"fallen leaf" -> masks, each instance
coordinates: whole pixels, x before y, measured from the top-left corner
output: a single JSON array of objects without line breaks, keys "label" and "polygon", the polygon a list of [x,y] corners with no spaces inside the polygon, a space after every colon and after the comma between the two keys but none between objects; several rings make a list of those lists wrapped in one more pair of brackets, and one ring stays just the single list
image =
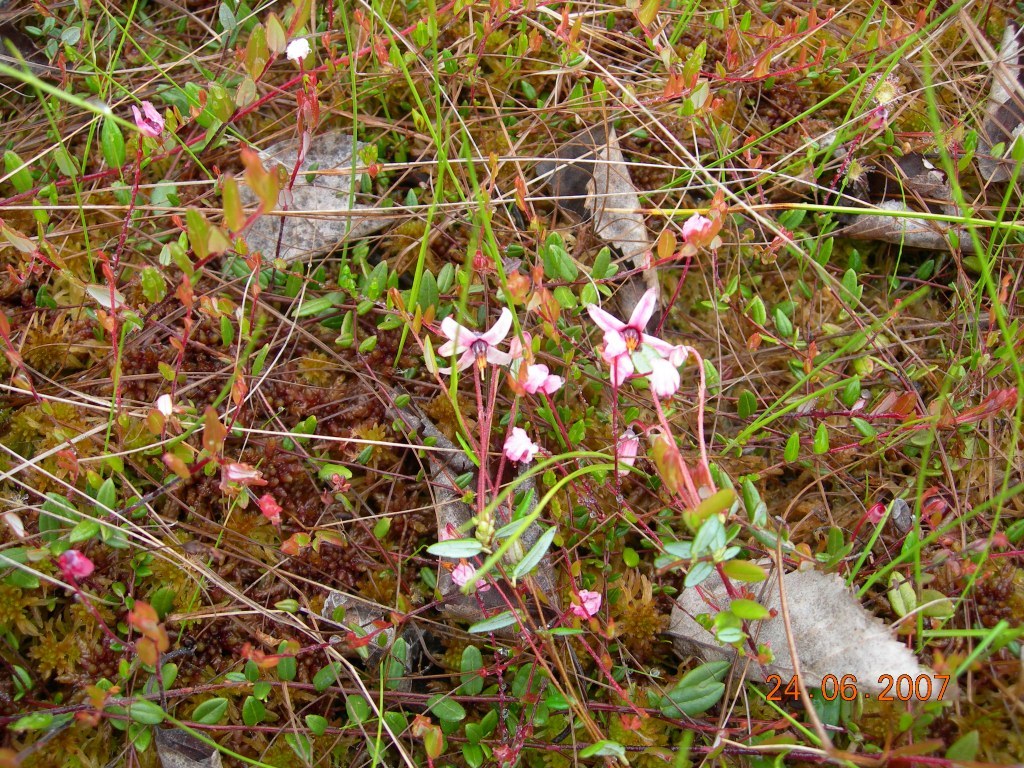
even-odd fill
[{"label": "fallen leaf", "polygon": [[[1005,182],[1011,178],[1015,163],[1010,156],[1010,148],[1019,135],[1024,131],[1024,48],[1021,44],[1020,29],[1017,24],[1009,23],[1004,31],[997,58],[991,65],[993,79],[985,116],[979,136],[977,155],[978,169],[983,180],[997,182]],[[1000,144],[1004,146],[1003,157],[994,157],[991,153],[992,148]]]},{"label": "fallen leaf", "polygon": [[556,159],[541,161],[537,166],[538,175],[544,177],[559,207],[580,220],[592,220],[595,233],[617,249],[631,268],[645,271],[627,279],[620,288],[618,299],[623,316],[629,316],[643,294],[650,288],[660,289],[656,272],[648,267],[651,247],[638,193],[633,184],[614,129],[597,126],[580,132],[556,151]]},{"label": "fallen leaf", "polygon": [[[859,692],[877,695],[886,688],[886,675],[895,680],[901,675],[909,675],[915,682],[920,674],[934,678],[934,673],[920,664],[912,652],[894,637],[887,626],[863,607],[838,575],[811,571],[792,571],[784,576],[786,598],[793,638],[803,682],[809,688],[821,688],[823,677],[853,675]],[[700,656],[703,660],[736,659],[735,647],[720,644],[712,633],[702,627],[693,617],[728,607],[730,599],[718,575],[714,574],[698,587],[685,590],[673,609],[668,632],[679,654]],[[753,658],[742,658],[738,666],[748,678],[764,682],[768,675],[777,674],[786,682],[795,674],[784,622],[776,573],[767,583],[758,601],[775,614],[773,618],[748,624],[755,642],[769,647],[775,656],[772,663],[761,665]],[[943,701],[955,696],[955,683],[950,680]],[[942,681],[933,679],[932,696],[937,698]]]},{"label": "fallen leaf", "polygon": [[[335,248],[347,240],[359,239],[380,230],[394,218],[376,207],[357,203],[358,173],[366,168],[357,153],[368,145],[353,140],[351,135],[339,130],[313,137],[290,191],[283,187],[278,198],[278,213],[261,215],[244,234],[251,251],[260,251],[266,261],[278,257],[286,261],[308,258]],[[259,151],[259,157],[269,171],[283,166],[289,178],[294,170],[299,148],[296,140],[286,140]],[[239,190],[243,203],[251,209],[260,204],[257,195],[244,184]]]},{"label": "fallen leaf", "polygon": [[162,768],[221,768],[222,762],[220,752],[184,730],[173,728],[168,729],[156,729],[155,738],[158,754]]}]

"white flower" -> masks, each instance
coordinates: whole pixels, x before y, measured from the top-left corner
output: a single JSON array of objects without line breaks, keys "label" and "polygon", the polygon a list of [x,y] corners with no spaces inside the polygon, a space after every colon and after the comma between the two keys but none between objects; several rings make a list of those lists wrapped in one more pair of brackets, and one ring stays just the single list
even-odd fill
[{"label": "white flower", "polygon": [[672,397],[680,386],[680,377],[677,367],[667,360],[663,359],[652,359],[651,364],[651,371],[648,377],[649,384],[652,391],[659,398]]},{"label": "white flower", "polygon": [[170,394],[163,394],[156,400],[156,406],[159,412],[165,417],[170,417],[173,412],[173,403]]},{"label": "white flower", "polygon": [[296,38],[287,45],[286,51],[286,55],[289,60],[298,61],[305,59],[309,55],[311,48],[307,39],[303,38]]},{"label": "white flower", "polygon": [[[499,351],[495,346],[507,336],[512,324],[512,314],[508,308],[503,308],[498,319],[491,328],[482,334],[478,334],[463,326],[450,317],[445,318],[441,323],[441,331],[448,340],[438,350],[438,355],[444,357],[462,352],[456,366],[457,370],[462,371],[469,367],[475,362],[482,371],[487,362],[497,365],[508,365],[513,358],[507,353]],[[451,372],[450,367],[438,370],[447,374]]]},{"label": "white flower", "polygon": [[532,461],[533,457],[539,450],[538,445],[532,442],[525,431],[519,427],[515,427],[504,443],[504,454],[510,461],[526,463]]}]

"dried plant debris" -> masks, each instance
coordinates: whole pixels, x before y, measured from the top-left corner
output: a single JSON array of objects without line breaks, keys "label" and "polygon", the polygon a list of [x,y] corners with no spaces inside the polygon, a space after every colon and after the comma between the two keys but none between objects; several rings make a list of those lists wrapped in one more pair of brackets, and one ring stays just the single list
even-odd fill
[{"label": "dried plant debris", "polygon": [[[289,261],[308,258],[334,249],[344,242],[365,237],[380,230],[394,218],[376,206],[358,202],[358,172],[366,165],[358,156],[368,145],[354,140],[349,133],[334,131],[312,137],[290,190],[284,185],[278,199],[278,214],[263,214],[245,233],[250,250],[262,252],[265,260],[279,258]],[[260,159],[269,171],[282,166],[291,179],[300,150],[298,142],[291,138],[259,151]],[[240,189],[243,202],[248,208],[259,204],[256,195],[243,184]]]},{"label": "dried plant debris", "polygon": [[[549,555],[545,554],[526,582],[515,585],[493,575],[491,586],[468,595],[462,593],[452,576],[454,568],[460,564],[459,559],[439,557],[437,588],[444,603],[442,609],[447,615],[462,621],[477,622],[494,614],[517,609],[525,602],[533,622],[546,622],[550,612],[553,616],[558,607],[553,569]],[[462,500],[465,493],[456,483],[456,479],[467,474],[473,475],[467,488],[476,488],[477,470],[463,450],[454,445],[416,406],[411,404],[390,409],[390,415],[401,420],[410,431],[410,442],[416,443],[431,437],[433,445],[426,450],[429,467],[430,485],[440,539],[467,532],[475,515],[474,510]],[[528,515],[536,509],[537,495],[535,483],[530,475],[516,480],[518,491],[531,497],[524,514]],[[540,526],[535,522],[530,524],[520,539],[522,549],[528,552],[543,534]],[[506,504],[499,509],[498,527],[509,521],[510,511]],[[471,558],[469,564],[479,567],[483,559]],[[514,633],[517,625],[511,625],[506,633]],[[540,599],[541,606],[539,610],[533,597]],[[537,591],[529,590],[531,580]]]},{"label": "dried plant debris", "polygon": [[556,159],[538,162],[537,171],[539,176],[546,179],[549,188],[559,207],[578,220],[592,220],[595,233],[615,248],[632,268],[644,270],[639,276],[627,279],[619,291],[619,303],[624,314],[629,315],[647,289],[659,287],[656,272],[647,268],[651,247],[638,193],[632,181],[614,129],[597,126],[582,131],[555,151]]},{"label": "dried plant debris", "polygon": [[[916,212],[936,213],[951,216],[958,215],[956,207],[951,203],[951,190],[946,174],[917,152],[900,157],[884,159],[862,179],[860,183],[847,190],[845,205],[853,194],[855,203],[871,205],[864,213],[847,217],[848,224],[834,233],[838,236],[885,242],[906,247],[947,252],[951,247],[950,235],[955,234],[961,251],[966,254],[974,254],[973,241],[964,235],[963,228],[940,220],[901,215]],[[871,209],[891,213],[870,213]]]},{"label": "dried plant debris", "polygon": [[[1021,40],[1021,30],[1018,24],[1012,22],[1005,29],[996,60],[992,64],[992,83],[984,121],[980,132],[977,153],[978,168],[983,180],[995,182],[1006,182],[1012,177],[1015,163],[1010,159],[1012,145],[1024,130],[1024,47]],[[993,148],[999,148],[998,157],[993,155]]]},{"label": "dried plant debris", "polygon": [[[840,679],[845,675],[856,676],[858,691],[877,695],[886,688],[886,675],[894,681],[901,675],[909,675],[914,682],[922,675],[932,678],[931,697],[936,699],[944,685],[931,671],[919,664],[913,653],[894,637],[885,624],[865,610],[838,575],[809,570],[789,572],[784,577],[784,588],[793,640],[800,666],[801,680],[809,687],[821,687],[823,678],[830,675]],[[677,651],[685,655],[695,655],[705,660],[734,659],[738,655],[732,646],[724,646],[693,618],[729,606],[730,599],[721,580],[715,574],[698,587],[685,590],[673,609],[669,631]],[[751,633],[756,643],[771,648],[775,661],[762,666],[750,656],[742,659],[739,666],[747,677],[764,682],[769,675],[777,675],[787,682],[795,673],[782,610],[777,576],[772,576],[760,598],[760,603],[774,614],[772,618],[753,623]],[[954,684],[951,680],[943,696],[943,701],[954,697]]]},{"label": "dried plant debris", "polygon": [[162,768],[219,768],[223,765],[220,752],[215,748],[205,743],[186,731],[175,728],[155,730],[155,738],[158,754]]}]

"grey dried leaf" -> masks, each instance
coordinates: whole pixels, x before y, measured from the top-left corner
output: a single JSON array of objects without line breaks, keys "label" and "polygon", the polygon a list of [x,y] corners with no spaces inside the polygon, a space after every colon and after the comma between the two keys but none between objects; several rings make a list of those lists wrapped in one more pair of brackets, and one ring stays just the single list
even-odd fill
[{"label": "grey dried leaf", "polygon": [[220,752],[183,730],[175,728],[159,729],[155,730],[156,747],[162,768],[221,768],[222,761]]},{"label": "grey dried leaf", "polygon": [[[643,269],[651,247],[638,193],[630,178],[629,171],[614,129],[597,126],[580,132],[556,151],[556,160],[539,162],[537,168],[538,176],[547,177],[548,185],[559,206],[578,219],[592,220],[596,234],[618,250],[633,269]],[[646,290],[659,287],[655,270],[648,269],[624,282],[618,298],[622,312],[628,316]]]},{"label": "grey dried leaf", "polygon": [[[984,121],[980,132],[977,153],[978,168],[983,180],[1003,182],[1010,180],[1015,163],[1009,157],[1009,151],[1013,142],[1024,130],[1024,47],[1021,42],[1021,28],[1012,22],[1005,28],[997,58],[991,65],[993,79]],[[1001,143],[1005,145],[1004,157],[991,156],[991,148]]]},{"label": "grey dried leaf", "polygon": [[[464,493],[455,483],[456,477],[473,472],[473,479],[467,487],[476,489],[476,469],[461,448],[455,446],[418,407],[411,403],[405,407],[389,409],[389,417],[400,419],[411,431],[434,439],[434,444],[427,452],[430,474],[430,486],[433,497],[438,531],[465,530],[476,512],[462,500]],[[470,595],[463,594],[453,580],[451,570],[460,561],[443,557],[439,559],[438,589],[444,601],[442,610],[453,618],[473,623],[518,603],[519,599],[513,586],[499,579],[489,589]],[[543,600],[553,609],[558,608],[553,567],[548,554],[530,574]],[[543,533],[538,524],[532,523],[520,539],[524,551],[529,551]],[[536,509],[537,497],[535,481],[528,475],[518,482],[518,489],[524,492],[534,491],[527,515]],[[510,635],[516,630],[512,627],[504,631]]]},{"label": "grey dried leaf", "polygon": [[[840,679],[845,675],[856,676],[858,691],[878,694],[887,686],[883,676],[891,676],[894,682],[900,675],[909,675],[915,682],[920,674],[934,678],[934,673],[921,665],[907,647],[894,638],[886,625],[864,609],[839,576],[812,571],[795,571],[784,575],[786,597],[793,638],[803,681],[809,687],[820,687],[825,676],[832,675]],[[705,660],[737,659],[735,648],[719,644],[713,634],[696,622],[693,617],[728,607],[730,600],[720,579],[714,574],[699,587],[685,590],[672,612],[669,632],[678,653],[695,655]],[[775,613],[775,617],[752,623],[755,642],[769,646],[776,657],[773,663],[763,666],[751,659],[740,660],[739,667],[748,678],[764,682],[768,675],[775,674],[788,681],[795,673],[782,613],[777,575],[768,580],[760,599],[761,604]],[[936,698],[943,683],[932,679],[932,698]],[[945,692],[944,700],[954,697],[955,684],[951,681]]]},{"label": "grey dried leaf", "polygon": [[[945,222],[914,217],[899,217],[882,214],[865,213],[851,217],[851,223],[835,232],[835,236],[848,237],[854,239],[879,241],[907,247],[936,251],[948,251],[951,247],[948,236],[951,231],[962,233],[962,228],[951,226]],[[875,207],[882,211],[905,212],[914,211],[906,204],[897,200],[887,200]],[[966,235],[960,235],[959,246],[961,251],[969,255],[974,253],[973,242]]]},{"label": "grey dried leaf", "polygon": [[[364,166],[357,154],[368,145],[355,141],[349,133],[334,131],[313,137],[291,190],[281,190],[277,207],[284,215],[262,215],[245,233],[250,250],[261,252],[267,261],[277,256],[287,261],[309,258],[319,253],[332,250],[347,240],[359,239],[380,230],[394,218],[373,205],[359,204],[355,186],[357,176],[352,172]],[[282,165],[290,176],[295,166],[299,148],[295,139],[288,139],[259,151],[260,159],[268,170]],[[257,197],[244,184],[239,187],[242,201],[247,208],[258,205]]]}]

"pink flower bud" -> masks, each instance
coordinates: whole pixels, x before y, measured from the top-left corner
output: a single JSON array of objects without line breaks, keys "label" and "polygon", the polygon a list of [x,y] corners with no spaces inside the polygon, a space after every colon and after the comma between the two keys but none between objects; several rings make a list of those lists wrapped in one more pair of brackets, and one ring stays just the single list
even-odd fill
[{"label": "pink flower bud", "polygon": [[281,525],[281,517],[282,507],[277,503],[272,494],[266,493],[259,499],[257,503],[263,515],[275,526]]},{"label": "pink flower bud", "polygon": [[78,550],[70,549],[61,554],[58,560],[58,565],[64,578],[69,581],[76,583],[86,578],[93,573],[95,567],[91,560]]},{"label": "pink flower bud", "polygon": [[527,463],[531,461],[539,449],[537,445],[530,440],[526,432],[521,428],[515,427],[504,443],[504,454],[510,461]]},{"label": "pink flower bud", "polygon": [[141,112],[137,106],[133,105],[132,110],[136,125],[141,133],[146,136],[153,138],[158,138],[163,131],[165,123],[163,117],[153,104],[147,101],[143,101]]},{"label": "pink flower bud", "polygon": [[578,603],[574,601],[570,607],[572,613],[582,619],[588,619],[596,615],[601,606],[602,601],[602,597],[600,593],[588,590],[581,590],[578,594]]}]

